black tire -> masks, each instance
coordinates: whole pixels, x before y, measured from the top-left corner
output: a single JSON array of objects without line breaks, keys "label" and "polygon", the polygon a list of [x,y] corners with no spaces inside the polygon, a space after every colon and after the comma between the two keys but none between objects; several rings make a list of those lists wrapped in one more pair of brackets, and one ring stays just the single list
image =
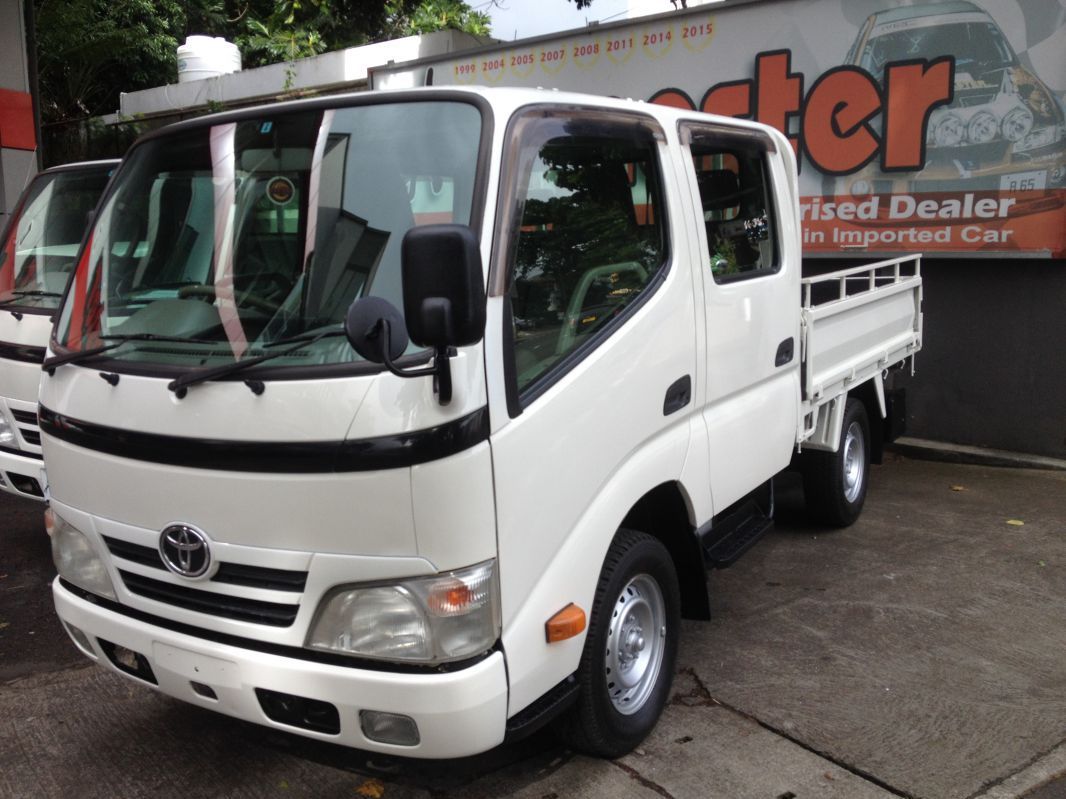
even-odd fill
[{"label": "black tire", "polygon": [[[557,722],[556,732],[571,747],[594,756],[617,758],[633,750],[653,729],[668,698],[676,664],[680,622],[679,586],[673,562],[666,548],[655,537],[621,528],[610,546],[598,581],[584,649],[577,675],[579,694],[576,704]],[[623,644],[612,649],[612,641]]]},{"label": "black tire", "polygon": [[870,468],[870,427],[864,404],[855,398],[847,398],[837,452],[806,451],[802,457],[802,471],[807,512],[813,521],[833,527],[847,527],[859,517],[866,497]]}]

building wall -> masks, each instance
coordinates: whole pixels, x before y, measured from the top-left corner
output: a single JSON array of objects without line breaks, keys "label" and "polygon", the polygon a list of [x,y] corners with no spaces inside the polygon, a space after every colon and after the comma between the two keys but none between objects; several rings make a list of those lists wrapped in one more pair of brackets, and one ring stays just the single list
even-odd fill
[{"label": "building wall", "polygon": [[36,148],[33,108],[28,75],[26,32],[23,0],[0,0],[0,228],[5,223],[24,186],[37,171]]},{"label": "building wall", "polygon": [[[922,261],[924,330],[922,350],[915,357],[915,375],[908,369],[893,373],[891,386],[906,389],[907,434],[917,438],[1066,459],[1066,261],[1026,259],[952,259],[927,257]],[[821,259],[804,261],[805,274],[816,274],[868,263],[871,259]]]},{"label": "building wall", "polygon": [[907,387],[908,434],[927,439],[1066,458],[1066,262],[1039,260],[959,260],[926,261],[923,265],[925,332],[923,350],[918,354],[916,375],[899,378],[897,384]]}]

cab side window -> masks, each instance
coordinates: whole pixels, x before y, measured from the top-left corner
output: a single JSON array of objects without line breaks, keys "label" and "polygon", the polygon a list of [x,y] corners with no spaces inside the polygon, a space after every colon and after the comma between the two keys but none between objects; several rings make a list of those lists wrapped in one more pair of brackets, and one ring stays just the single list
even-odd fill
[{"label": "cab side window", "polygon": [[715,281],[721,283],[775,272],[778,268],[777,251],[771,188],[766,159],[761,150],[708,138],[695,137],[690,146],[693,166],[699,190],[708,251],[707,262]]},{"label": "cab side window", "polygon": [[666,250],[662,219],[660,180],[654,137],[641,126],[622,126],[614,133],[601,124],[595,134],[583,135],[572,126],[525,141],[517,198],[517,230],[513,232],[510,297],[514,323],[514,359],[519,391],[539,381],[573,353],[591,349],[622,321],[626,310],[646,292],[665,260]]}]

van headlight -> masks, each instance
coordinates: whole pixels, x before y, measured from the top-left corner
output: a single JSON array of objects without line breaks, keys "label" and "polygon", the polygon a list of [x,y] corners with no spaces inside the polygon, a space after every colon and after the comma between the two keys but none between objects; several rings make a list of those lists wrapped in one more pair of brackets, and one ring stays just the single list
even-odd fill
[{"label": "van headlight", "polygon": [[16,446],[16,440],[14,430],[7,420],[4,414],[0,411],[0,446],[12,447]]},{"label": "van headlight", "polygon": [[53,559],[59,575],[69,582],[93,594],[116,600],[116,593],[104,562],[96,552],[90,540],[82,533],[53,512],[51,540]]},{"label": "van headlight", "polygon": [[376,659],[437,664],[471,657],[492,647],[500,634],[500,618],[495,561],[488,561],[465,569],[393,583],[343,587],[333,590],[321,603],[306,643],[306,647]]}]

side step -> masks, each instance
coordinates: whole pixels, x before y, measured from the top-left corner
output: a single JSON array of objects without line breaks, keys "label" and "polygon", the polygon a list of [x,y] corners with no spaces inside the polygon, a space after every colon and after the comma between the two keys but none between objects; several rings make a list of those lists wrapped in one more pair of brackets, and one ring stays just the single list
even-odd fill
[{"label": "side step", "polygon": [[764,516],[753,515],[746,518],[734,529],[705,550],[707,565],[713,568],[725,568],[731,565],[766,533],[773,528],[773,520]]},{"label": "side step", "polygon": [[707,528],[699,531],[700,542],[704,552],[705,566],[712,568],[725,568],[731,565],[773,527],[773,496],[772,483],[767,483],[717,516]]}]

